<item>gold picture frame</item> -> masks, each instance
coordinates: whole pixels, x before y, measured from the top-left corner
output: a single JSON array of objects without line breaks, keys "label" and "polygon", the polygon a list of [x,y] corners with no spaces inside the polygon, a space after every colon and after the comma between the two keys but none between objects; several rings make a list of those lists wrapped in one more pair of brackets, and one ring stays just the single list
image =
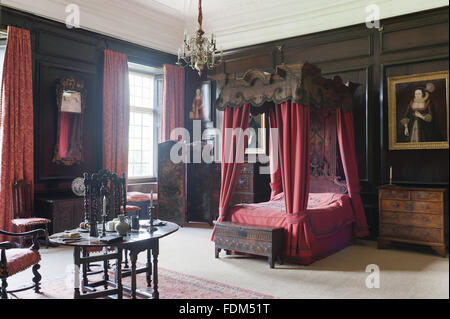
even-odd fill
[{"label": "gold picture frame", "polygon": [[388,102],[389,150],[412,150],[435,149],[449,149],[449,70],[437,72],[393,77],[388,78]]}]

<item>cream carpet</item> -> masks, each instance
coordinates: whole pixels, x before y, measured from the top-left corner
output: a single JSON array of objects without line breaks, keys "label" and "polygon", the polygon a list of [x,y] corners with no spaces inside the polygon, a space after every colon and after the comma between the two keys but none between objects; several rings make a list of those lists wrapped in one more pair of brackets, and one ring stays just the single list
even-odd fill
[{"label": "cream carpet", "polygon": [[[309,266],[304,266],[293,264],[276,265],[275,269],[270,269],[266,259],[243,256],[226,256],[222,251],[219,259],[214,259],[214,243],[210,241],[211,229],[186,227],[160,241],[159,265],[164,268],[222,282],[231,285],[286,299],[353,298],[359,299],[374,298],[444,298],[449,299],[449,259],[437,256],[431,250],[425,249],[418,251],[406,248],[394,248],[379,251],[376,247],[376,242],[359,240],[356,244]],[[68,275],[72,259],[72,248],[41,248],[42,259],[40,272],[45,280]],[[380,288],[366,288],[366,267],[370,264],[377,264],[380,270]],[[10,278],[8,282],[11,289],[30,283],[32,278],[31,269]],[[139,261],[145,262],[143,253]]]}]

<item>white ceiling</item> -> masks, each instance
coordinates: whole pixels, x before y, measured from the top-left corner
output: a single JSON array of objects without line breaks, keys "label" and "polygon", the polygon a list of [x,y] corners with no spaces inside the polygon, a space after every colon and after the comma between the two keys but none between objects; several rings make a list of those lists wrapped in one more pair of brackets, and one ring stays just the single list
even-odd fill
[{"label": "white ceiling", "polygon": [[[371,4],[379,5],[381,19],[440,7],[448,6],[448,0],[302,0],[203,0],[203,22],[205,31],[214,32],[217,37],[218,48],[230,49],[327,30],[366,22],[366,7]],[[97,32],[170,53],[176,53],[181,44],[185,28],[192,33],[197,29],[198,0],[0,0],[1,4],[65,23],[66,16],[65,9],[69,3],[79,4],[81,12],[81,28]]]}]

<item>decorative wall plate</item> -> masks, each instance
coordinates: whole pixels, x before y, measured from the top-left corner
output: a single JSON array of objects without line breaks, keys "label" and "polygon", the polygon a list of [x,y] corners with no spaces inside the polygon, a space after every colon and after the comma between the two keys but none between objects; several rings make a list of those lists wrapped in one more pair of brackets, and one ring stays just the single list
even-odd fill
[{"label": "decorative wall plate", "polygon": [[75,178],[72,183],[72,190],[75,195],[80,196],[84,196],[85,192],[85,190],[84,179],[80,177],[76,178]]}]

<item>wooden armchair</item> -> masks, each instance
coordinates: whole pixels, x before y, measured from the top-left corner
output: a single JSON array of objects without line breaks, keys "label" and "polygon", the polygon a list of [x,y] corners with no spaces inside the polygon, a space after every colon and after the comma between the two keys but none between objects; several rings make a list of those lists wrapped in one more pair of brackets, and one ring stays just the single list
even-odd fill
[{"label": "wooden armchair", "polygon": [[[34,207],[32,199],[31,188],[31,184],[24,180],[13,182],[12,187],[12,217],[13,231],[25,232],[27,227],[37,226],[44,225],[47,234],[46,239],[46,244],[48,249],[48,224],[51,223],[51,220],[44,218],[38,218],[34,217]],[[22,237],[20,240],[22,246]]]},{"label": "wooden armchair", "polygon": [[[14,233],[11,233],[0,230],[0,235],[3,235],[15,238],[20,237],[32,237],[32,241],[33,245],[29,248],[17,248],[16,244],[12,242],[4,242],[0,243],[1,256],[0,259],[0,276],[1,282],[0,295],[1,299],[8,299],[7,293],[12,293],[19,292],[30,289],[34,289],[36,293],[39,293],[40,287],[41,276],[38,271],[40,267],[39,263],[41,259],[41,256],[39,252],[39,237],[48,235],[44,229],[38,229],[32,231],[18,234]],[[12,276],[29,268],[32,267],[32,271],[34,275],[32,285],[24,288],[13,290],[7,290],[7,278]]]}]

